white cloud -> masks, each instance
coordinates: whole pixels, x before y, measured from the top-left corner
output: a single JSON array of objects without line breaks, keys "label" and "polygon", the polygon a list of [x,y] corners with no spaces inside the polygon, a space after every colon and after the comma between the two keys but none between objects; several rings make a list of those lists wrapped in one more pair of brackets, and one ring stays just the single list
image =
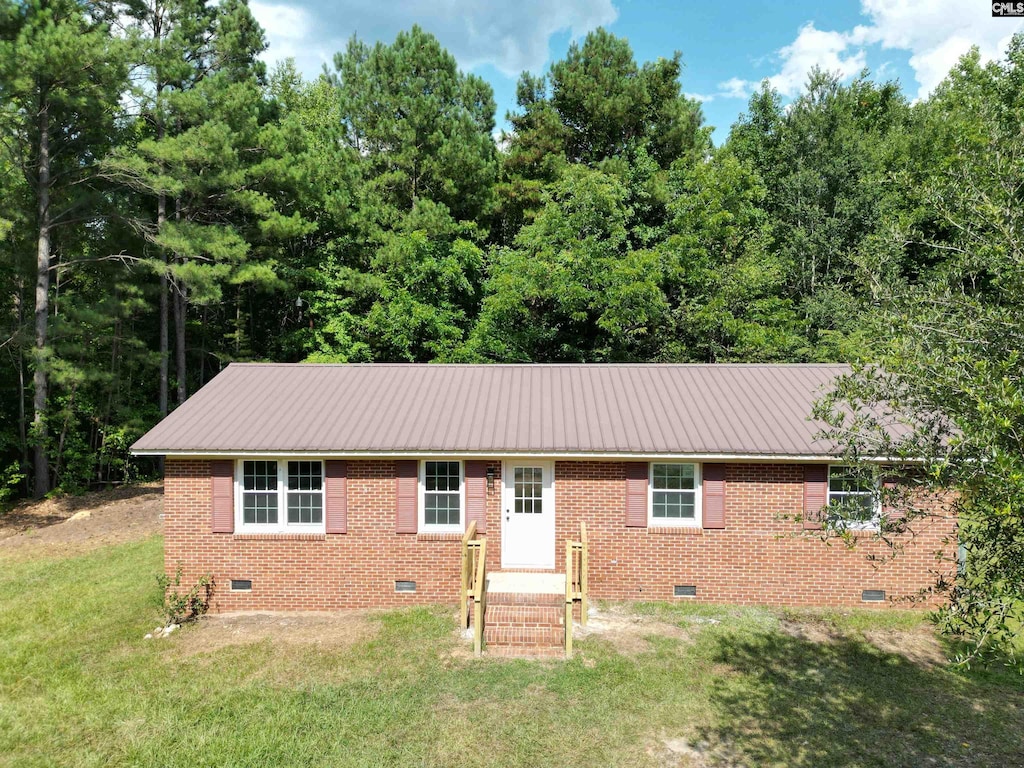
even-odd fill
[{"label": "white cloud", "polygon": [[911,52],[909,62],[918,84],[918,98],[924,98],[939,84],[961,56],[973,45],[977,45],[983,61],[999,58],[1004,52],[1013,34],[1024,29],[1024,19],[992,18],[989,3],[948,0],[862,0],[861,10],[873,23],[863,31],[866,41],[879,43],[884,49],[901,49]]},{"label": "white cloud", "polygon": [[333,58],[333,53],[343,45],[343,40],[324,38],[317,34],[317,23],[311,13],[300,6],[251,0],[250,11],[263,28],[267,36],[268,48],[262,57],[269,65],[290,58],[294,59],[300,72],[311,78],[319,74],[324,64],[329,64]]},{"label": "white cloud", "polygon": [[720,91],[718,95],[724,98],[736,98],[743,99],[749,96],[753,83],[736,77],[734,77],[718,84]]},{"label": "white cloud", "polygon": [[[861,13],[871,22],[846,31],[819,30],[811,22],[801,27],[794,41],[775,52],[781,65],[778,71],[767,78],[771,86],[784,95],[792,97],[800,91],[810,70],[816,66],[839,75],[844,80],[850,79],[866,66],[866,48],[876,45],[886,50],[901,50],[910,53],[908,61],[918,86],[917,98],[924,98],[942,81],[961,56],[974,45],[978,46],[983,61],[999,58],[1004,52],[1013,34],[1024,29],[1024,19],[991,18],[989,5],[958,0],[861,0]],[[745,98],[759,83],[734,77],[719,84],[720,96],[727,98]],[[876,74],[883,75],[888,63],[881,66]]]},{"label": "white cloud", "polygon": [[504,74],[514,77],[524,70],[541,71],[549,56],[548,44],[552,35],[567,31],[575,39],[600,26],[612,24],[619,15],[611,0],[567,0],[553,4],[540,0],[521,0],[509,3],[488,3],[477,0],[398,0],[388,3],[372,0],[270,2],[254,0],[250,6],[267,33],[269,45],[266,58],[271,61],[294,56],[300,70],[309,75],[318,74],[322,63],[331,61],[353,33],[366,41],[392,41],[398,32],[418,23],[436,36],[465,70],[489,63]]},{"label": "white cloud", "polygon": [[[847,33],[819,30],[810,21],[801,28],[795,40],[777,51],[777,55],[781,62],[781,68],[777,73],[767,78],[771,86],[785,96],[793,97],[804,87],[809,72],[815,67],[837,74],[844,80],[851,78],[866,66],[866,53],[862,48],[848,50],[860,41],[860,32]],[[719,84],[723,98],[746,98],[760,83],[734,77]]]},{"label": "white cloud", "polygon": [[704,103],[708,103],[714,101],[717,94],[705,94],[684,92],[684,96],[689,99]]},{"label": "white cloud", "polygon": [[843,80],[851,78],[866,66],[866,55],[863,49],[846,53],[853,42],[854,36],[838,32],[817,30],[811,22],[802,27],[794,42],[778,51],[783,63],[779,73],[768,78],[772,86],[785,96],[795,96],[806,83],[808,72],[816,66],[833,73],[838,73]]}]

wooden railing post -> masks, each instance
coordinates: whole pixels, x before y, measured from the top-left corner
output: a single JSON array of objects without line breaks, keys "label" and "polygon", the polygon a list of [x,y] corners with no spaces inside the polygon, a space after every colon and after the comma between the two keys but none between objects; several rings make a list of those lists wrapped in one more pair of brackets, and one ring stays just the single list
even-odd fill
[{"label": "wooden railing post", "polygon": [[461,581],[460,604],[460,621],[461,629],[466,630],[469,625],[468,601],[473,575],[470,542],[476,535],[476,520],[470,522],[469,526],[463,536],[461,546]]},{"label": "wooden railing post", "polygon": [[570,658],[572,654],[573,642],[573,577],[573,543],[567,540],[566,545],[566,582],[565,605],[565,617],[564,621],[565,629],[565,648],[566,658]]},{"label": "wooden railing post", "polygon": [[588,597],[588,538],[585,522],[581,522],[581,542],[580,571],[579,580],[581,599],[581,626],[587,627],[588,608],[589,604]]},{"label": "wooden railing post", "polygon": [[473,590],[474,604],[474,654],[480,656],[482,652],[483,630],[483,598],[485,593],[486,553],[486,539],[480,539],[477,545],[477,560]]}]

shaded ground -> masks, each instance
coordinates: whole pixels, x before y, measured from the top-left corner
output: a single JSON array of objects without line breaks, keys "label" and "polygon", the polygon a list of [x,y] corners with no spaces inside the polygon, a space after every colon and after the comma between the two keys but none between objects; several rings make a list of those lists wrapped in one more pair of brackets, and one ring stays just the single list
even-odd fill
[{"label": "shaded ground", "polygon": [[163,483],[154,482],[76,496],[21,503],[10,511],[0,515],[0,554],[13,553],[32,555],[74,554],[109,545],[144,539],[160,531],[163,506]]}]

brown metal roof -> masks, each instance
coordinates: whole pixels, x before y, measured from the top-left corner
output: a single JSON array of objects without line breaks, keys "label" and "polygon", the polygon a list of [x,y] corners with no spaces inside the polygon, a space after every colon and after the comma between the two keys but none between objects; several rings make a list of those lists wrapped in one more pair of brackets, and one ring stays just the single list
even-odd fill
[{"label": "brown metal roof", "polygon": [[147,453],[197,453],[226,451],[400,453],[432,452],[590,454],[671,454],[757,456],[828,456],[831,446],[814,438],[823,425],[808,420],[814,402],[847,367],[839,365],[676,365],[662,364],[606,365],[232,364],[133,445],[135,451]]}]

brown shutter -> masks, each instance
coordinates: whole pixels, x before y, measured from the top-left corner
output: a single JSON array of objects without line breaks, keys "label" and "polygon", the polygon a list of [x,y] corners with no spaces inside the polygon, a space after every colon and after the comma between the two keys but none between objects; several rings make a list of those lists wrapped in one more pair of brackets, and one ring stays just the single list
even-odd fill
[{"label": "brown shutter", "polygon": [[329,534],[347,534],[347,462],[343,460],[329,460],[324,462],[325,500],[325,531]]},{"label": "brown shutter", "polygon": [[646,527],[648,519],[648,464],[644,462],[627,462],[626,467],[626,485],[625,526],[630,527]]},{"label": "brown shutter", "polygon": [[414,460],[401,460],[396,462],[396,533],[417,533],[418,503],[418,462]]},{"label": "brown shutter", "polygon": [[212,533],[233,533],[234,521],[234,462],[230,460],[216,460],[211,462],[212,508]]},{"label": "brown shutter", "polygon": [[704,464],[702,468],[703,508],[703,527],[707,529],[725,529],[726,464]]},{"label": "brown shutter", "polygon": [[487,461],[466,461],[465,466],[465,485],[466,513],[465,528],[472,521],[476,521],[478,533],[486,533],[486,516],[487,482],[486,477]]},{"label": "brown shutter", "polygon": [[820,529],[822,525],[821,512],[823,507],[827,504],[828,490],[828,465],[804,465],[804,496],[803,525],[804,529]]},{"label": "brown shutter", "polygon": [[894,506],[891,502],[897,493],[899,482],[897,477],[891,475],[883,478],[882,485],[883,503],[882,510],[882,514],[885,519],[892,520],[903,520],[905,517],[905,510],[902,504]]}]

